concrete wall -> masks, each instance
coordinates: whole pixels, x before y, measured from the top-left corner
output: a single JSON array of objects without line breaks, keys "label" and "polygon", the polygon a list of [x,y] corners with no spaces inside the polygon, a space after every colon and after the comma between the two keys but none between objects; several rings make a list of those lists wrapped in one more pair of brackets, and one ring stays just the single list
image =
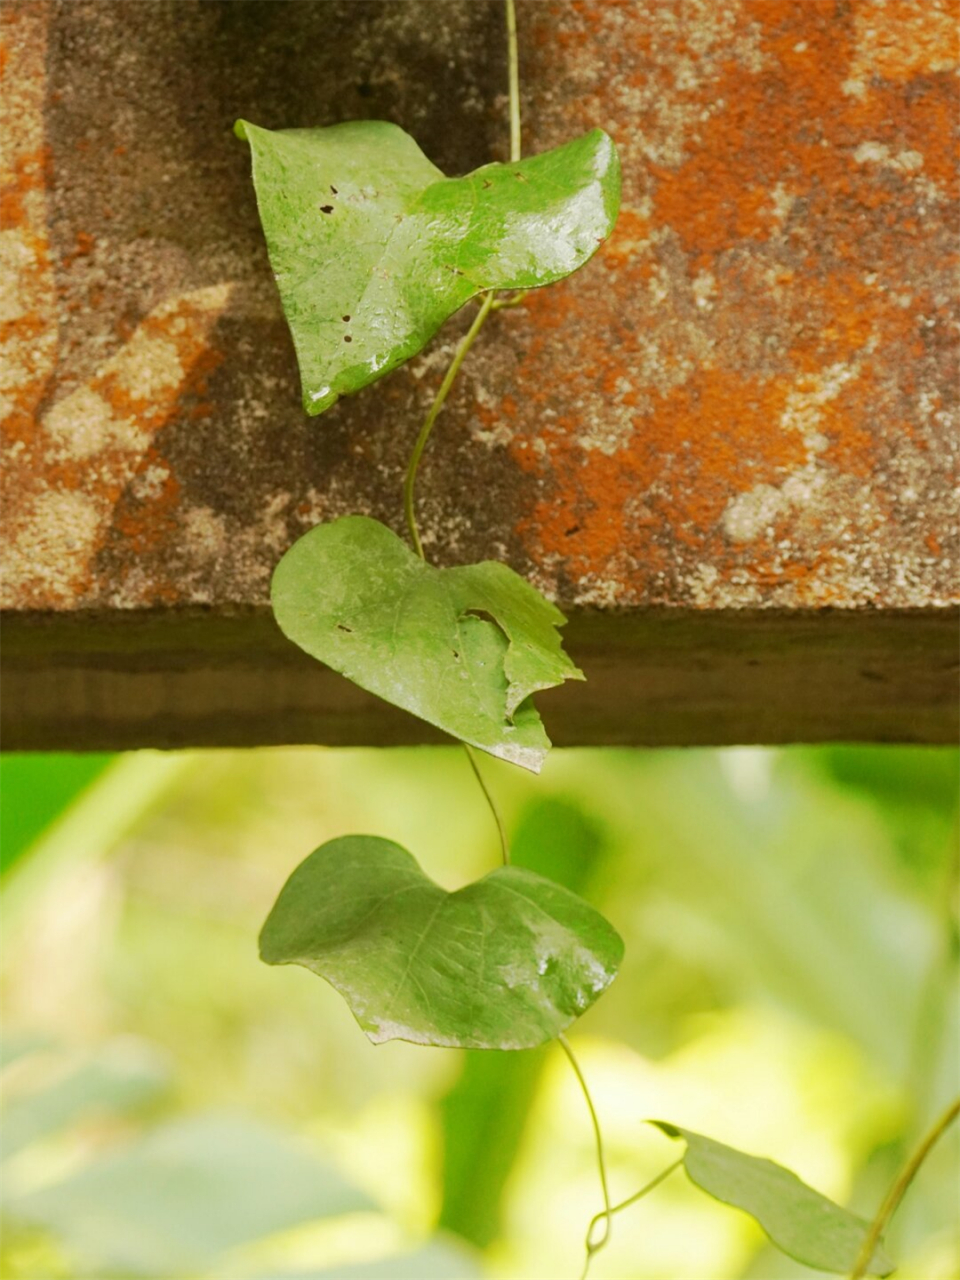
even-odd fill
[{"label": "concrete wall", "polygon": [[[559,742],[776,741],[855,738],[949,741],[956,732],[957,474],[957,0],[518,0],[525,152],[541,151],[599,123],[615,137],[624,163],[623,208],[615,234],[583,272],[491,318],[443,414],[423,466],[419,490],[425,545],[438,564],[502,556],[572,614],[568,643],[593,683],[543,698],[544,715]],[[214,742],[426,740],[428,731],[312,666],[277,636],[265,610],[270,572],[285,547],[314,523],[349,512],[371,513],[401,531],[401,476],[419,424],[472,307],[409,365],[314,421],[301,414],[295,363],[259,231],[246,148],[230,134],[237,115],[272,128],[381,117],[398,122],[451,175],[507,155],[505,41],[497,0],[86,3],[10,0],[4,5],[3,194],[4,335],[6,746],[88,746]]]}]

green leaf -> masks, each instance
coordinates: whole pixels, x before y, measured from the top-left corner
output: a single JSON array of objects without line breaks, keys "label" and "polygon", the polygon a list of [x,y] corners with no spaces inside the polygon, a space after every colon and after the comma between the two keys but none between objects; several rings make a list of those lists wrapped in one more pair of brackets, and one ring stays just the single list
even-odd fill
[{"label": "green leaf", "polygon": [[256,194],[271,261],[298,356],[306,413],[316,416],[341,396],[361,389],[419,351],[449,316],[480,291],[537,287],[562,279],[586,263],[612,228],[619,208],[620,170],[614,142],[599,128],[545,154],[509,164],[489,164],[462,178],[446,178],[398,126],[382,121],[355,121],[322,128],[269,131],[239,119],[234,131],[250,144]]},{"label": "green leaf", "polygon": [[365,689],[477,747],[537,772],[550,746],[530,694],[583,676],[563,652],[556,628],[565,622],[563,615],[509,567],[495,561],[440,570],[424,562],[384,525],[367,517],[351,516],[315,527],[289,549],[275,570],[271,590],[274,613],[283,632],[303,649]]},{"label": "green leaf", "polygon": [[[699,1134],[663,1121],[653,1121],[669,1138],[682,1138],[687,1144],[683,1165],[692,1182],[712,1197],[747,1212],[759,1223],[774,1245],[784,1253],[810,1267],[844,1275],[853,1269],[869,1224],[809,1187],[790,1171],[767,1159],[751,1156]],[[878,1246],[871,1261],[869,1273],[885,1277],[895,1267]]]},{"label": "green leaf", "polygon": [[492,1049],[529,1049],[551,1040],[581,1015],[613,980],[623,951],[622,940],[610,924],[581,898],[547,879],[515,867],[503,867],[451,894],[433,883],[403,847],[374,836],[345,836],[322,845],[293,872],[266,921],[260,937],[261,959],[270,964],[300,964],[326,979],[343,995],[361,1027],[375,1044],[397,1038],[421,1044]]}]

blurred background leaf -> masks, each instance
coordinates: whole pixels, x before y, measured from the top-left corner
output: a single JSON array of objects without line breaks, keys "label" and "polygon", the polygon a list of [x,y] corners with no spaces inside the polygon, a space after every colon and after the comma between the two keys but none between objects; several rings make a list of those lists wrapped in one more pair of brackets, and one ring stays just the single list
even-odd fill
[{"label": "blurred background leaf", "polygon": [[103,753],[75,754],[58,754],[6,753],[0,756],[0,793],[5,798],[0,810],[0,872],[6,872],[41,833],[76,796],[101,773],[114,757]]},{"label": "blurred background leaf", "polygon": [[64,1243],[95,1274],[179,1276],[205,1271],[227,1251],[248,1240],[255,1240],[304,1221],[372,1207],[371,1201],[295,1140],[241,1116],[207,1114],[175,1120],[91,1161],[66,1178],[16,1198],[7,1211],[19,1218],[44,1227]]}]

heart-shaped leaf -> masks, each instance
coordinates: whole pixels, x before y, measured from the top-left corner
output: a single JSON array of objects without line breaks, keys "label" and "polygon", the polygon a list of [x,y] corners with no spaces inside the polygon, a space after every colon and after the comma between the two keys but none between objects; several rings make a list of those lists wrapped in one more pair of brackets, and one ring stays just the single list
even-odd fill
[{"label": "heart-shaped leaf", "polygon": [[275,570],[271,589],[273,609],[282,631],[303,649],[369,691],[489,753],[538,772],[550,745],[530,694],[583,676],[563,652],[556,628],[564,623],[564,615],[510,568],[494,561],[440,570],[424,562],[384,525],[367,517],[351,516],[315,527],[288,550]]},{"label": "heart-shaped leaf", "polygon": [[[683,1163],[690,1180],[715,1199],[747,1212],[759,1223],[774,1245],[784,1253],[810,1267],[847,1275],[853,1268],[870,1225],[808,1186],[789,1170],[767,1159],[749,1155],[692,1131],[661,1121],[652,1122],[669,1137],[683,1139],[687,1145]],[[895,1267],[878,1246],[870,1263],[869,1274],[887,1276]]]},{"label": "heart-shaped leaf", "polygon": [[550,1041],[581,1015],[613,980],[623,953],[623,942],[609,923],[576,894],[536,874],[516,867],[503,867],[451,894],[433,883],[403,847],[374,836],[348,836],[323,844],[291,874],[267,920],[260,936],[261,959],[271,964],[299,963],[326,979],[344,996],[361,1027],[375,1044],[396,1038],[422,1044],[497,1049],[527,1049]]},{"label": "heart-shaped leaf", "polygon": [[584,265],[611,230],[619,208],[620,170],[614,142],[600,129],[543,154],[509,164],[489,164],[462,178],[446,178],[401,128],[383,121],[355,121],[322,128],[270,131],[241,120],[234,128],[250,144],[257,200],[272,265],[299,360],[305,412],[319,415],[342,395],[360,390],[419,351],[448,317],[475,295],[486,290],[530,288],[557,281]]}]

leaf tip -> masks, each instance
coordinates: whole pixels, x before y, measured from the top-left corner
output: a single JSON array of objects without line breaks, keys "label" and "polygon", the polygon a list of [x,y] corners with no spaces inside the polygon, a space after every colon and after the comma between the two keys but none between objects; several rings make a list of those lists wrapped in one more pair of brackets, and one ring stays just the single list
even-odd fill
[{"label": "leaf tip", "polygon": [[671,1123],[659,1120],[648,1120],[646,1123],[658,1128],[668,1137],[674,1139],[683,1137],[682,1131],[676,1126]]},{"label": "leaf tip", "polygon": [[275,965],[280,962],[277,953],[273,948],[269,939],[265,936],[266,930],[264,929],[261,933],[258,942],[259,958],[262,963],[269,965]]},{"label": "leaf tip", "polygon": [[234,124],[233,129],[234,135],[242,141],[249,141],[248,131],[248,123],[242,119],[237,119]]},{"label": "leaf tip", "polygon": [[313,417],[321,415],[334,405],[340,397],[330,386],[323,386],[312,390],[306,387],[303,388],[302,397],[302,406],[307,415]]}]

